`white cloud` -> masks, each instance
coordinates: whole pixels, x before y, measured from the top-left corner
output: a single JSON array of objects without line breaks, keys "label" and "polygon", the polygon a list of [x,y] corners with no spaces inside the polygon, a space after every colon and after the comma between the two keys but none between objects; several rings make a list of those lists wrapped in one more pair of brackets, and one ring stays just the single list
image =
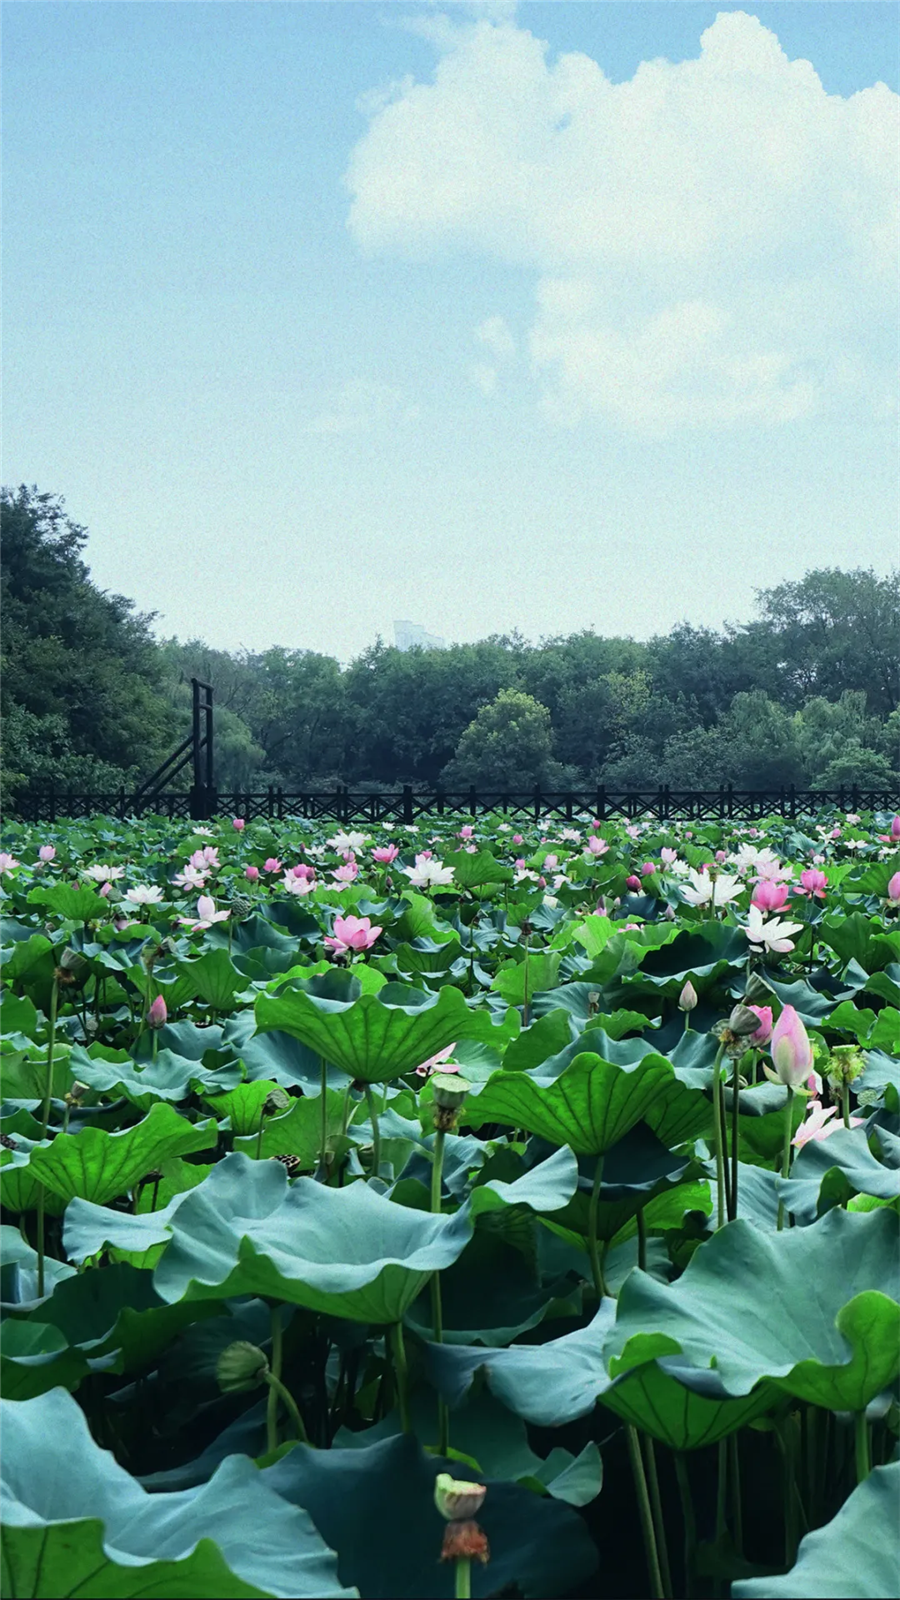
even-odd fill
[{"label": "white cloud", "polygon": [[470,375],[473,382],[481,391],[485,397],[491,397],[496,393],[498,381],[498,373],[496,368],[486,363],[475,363],[470,369]]},{"label": "white cloud", "polygon": [[359,378],[352,380],[341,386],[330,399],[324,410],[308,425],[307,432],[323,436],[373,432],[377,428],[392,429],[415,420],[419,414],[417,407],[410,405],[403,390],[387,384]]},{"label": "white cloud", "polygon": [[496,315],[483,320],[475,329],[474,335],[477,342],[483,345],[499,360],[512,358],[516,351],[515,340],[504,318]]},{"label": "white cloud", "polygon": [[[898,97],[881,83],[846,98],[826,94],[810,62],[788,60],[775,35],[753,15],[722,12],[702,36],[697,60],[643,62],[630,81],[613,85],[596,61],[576,52],[549,59],[547,45],[511,20],[432,27],[439,58],[432,82],[395,85],[391,100],[376,107],[349,164],[350,226],[362,248],[422,257],[460,249],[488,254],[536,273],[535,313],[529,341],[532,369],[550,413],[567,422],[593,413],[639,429],[788,422],[802,415],[883,413],[890,392],[896,310]],[[502,317],[480,324],[502,338]],[[499,358],[490,331],[479,340]]]}]

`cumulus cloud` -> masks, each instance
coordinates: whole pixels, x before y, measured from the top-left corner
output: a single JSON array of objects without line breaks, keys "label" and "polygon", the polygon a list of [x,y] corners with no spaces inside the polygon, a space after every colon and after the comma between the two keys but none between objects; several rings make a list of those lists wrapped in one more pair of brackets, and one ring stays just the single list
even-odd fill
[{"label": "cumulus cloud", "polygon": [[[579,52],[551,58],[547,45],[511,19],[433,26],[432,37],[439,55],[432,82],[405,80],[372,109],[369,127],[352,154],[346,181],[351,192],[350,227],[362,249],[424,258],[463,249],[493,256],[535,273],[535,301],[528,353],[546,408],[563,423],[593,414],[640,429],[788,422],[810,415],[886,415],[894,388],[891,371],[896,302],[898,97],[881,83],[846,98],[827,94],[809,61],[788,59],[775,34],[752,14],[723,12],[702,35],[696,60],[646,60],[626,83],[612,83],[598,62]],[[497,358],[506,323],[490,317],[479,340]]]}]

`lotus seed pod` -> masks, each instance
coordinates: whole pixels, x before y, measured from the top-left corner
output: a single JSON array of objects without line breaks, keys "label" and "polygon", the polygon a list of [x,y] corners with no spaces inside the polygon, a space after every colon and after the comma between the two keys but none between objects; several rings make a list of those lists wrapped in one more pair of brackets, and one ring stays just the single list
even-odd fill
[{"label": "lotus seed pod", "polygon": [[263,1114],[267,1116],[288,1110],[291,1105],[291,1098],[283,1088],[276,1085],[267,1095],[263,1105]]},{"label": "lotus seed pod", "polygon": [[436,1477],[434,1494],[435,1504],[441,1515],[448,1521],[467,1520],[473,1518],[480,1509],[486,1494],[486,1485],[455,1479],[448,1473],[441,1473]]},{"label": "lotus seed pod", "polygon": [[440,1109],[454,1111],[462,1105],[472,1085],[461,1076],[440,1073],[435,1075],[431,1080],[434,1104]]},{"label": "lotus seed pod", "polygon": [[740,1037],[756,1033],[760,1026],[759,1016],[747,1006],[739,1003],[732,1011],[728,1021],[728,1026],[732,1033]]}]

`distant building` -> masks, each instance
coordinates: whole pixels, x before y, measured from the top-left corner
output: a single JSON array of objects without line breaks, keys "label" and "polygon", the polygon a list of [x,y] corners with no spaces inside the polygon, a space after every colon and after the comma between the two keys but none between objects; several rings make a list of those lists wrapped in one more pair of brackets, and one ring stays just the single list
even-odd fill
[{"label": "distant building", "polygon": [[394,626],[396,647],[403,652],[415,647],[427,649],[442,649],[446,647],[445,638],[427,632],[421,625],[408,621],[395,621]]}]

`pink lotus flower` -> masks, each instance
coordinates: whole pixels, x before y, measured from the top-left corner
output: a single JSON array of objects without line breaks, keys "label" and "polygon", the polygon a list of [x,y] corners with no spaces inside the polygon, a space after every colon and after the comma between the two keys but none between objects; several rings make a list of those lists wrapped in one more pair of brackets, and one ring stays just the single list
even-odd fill
[{"label": "pink lotus flower", "polygon": [[789,893],[788,886],[783,883],[763,879],[756,883],[751,899],[751,904],[757,907],[764,912],[776,912],[782,910],[787,903]]},{"label": "pink lotus flower", "polygon": [[900,870],[890,878],[887,887],[887,897],[891,904],[900,905]]},{"label": "pink lotus flower", "polygon": [[516,846],[520,846],[524,843],[524,839],[522,835],[517,833],[512,836],[512,844]]},{"label": "pink lotus flower", "polygon": [[246,825],[245,819],[241,817],[234,817],[232,821],[232,825],[235,831],[242,832]]},{"label": "pink lotus flower", "polygon": [[282,881],[282,887],[287,893],[298,896],[303,896],[314,891],[316,886],[314,877],[297,877],[293,871],[286,872]]},{"label": "pink lotus flower", "polygon": [[11,854],[7,852],[0,852],[0,873],[10,871],[20,866],[20,862]]},{"label": "pink lotus flower", "polygon": [[255,882],[259,880],[260,876],[260,871],[258,867],[252,864],[245,867],[245,877],[251,882]]},{"label": "pink lotus flower", "polygon": [[449,1060],[457,1046],[456,1041],[430,1057],[415,1068],[416,1075],[426,1078],[433,1073],[439,1071],[443,1073],[458,1073],[460,1069],[459,1064]]},{"label": "pink lotus flower", "polygon": [[797,896],[806,896],[824,899],[827,885],[827,875],[822,871],[816,868],[807,868],[800,873],[800,885],[794,891]]},{"label": "pink lotus flower", "polygon": [[634,891],[640,890],[641,886],[641,881],[637,876],[632,874],[626,878],[626,886],[629,890]]},{"label": "pink lotus flower", "polygon": [[160,1029],[166,1024],[168,1015],[166,1002],[163,996],[159,995],[152,1001],[147,1014],[147,1025],[152,1029]]},{"label": "pink lotus flower", "polygon": [[54,846],[49,844],[40,846],[38,854],[41,862],[46,863],[53,861],[56,855],[56,850]]},{"label": "pink lotus flower", "polygon": [[324,943],[335,954],[344,954],[354,951],[362,951],[370,948],[383,930],[381,926],[373,927],[368,917],[358,918],[352,914],[345,917],[337,916],[334,922],[334,936],[325,936]]},{"label": "pink lotus flower", "polygon": [[181,923],[189,926],[191,932],[204,931],[217,923],[228,919],[230,914],[228,910],[217,910],[214,899],[210,896],[202,895],[197,899],[197,919],[192,919],[188,917],[180,917],[176,919]]},{"label": "pink lotus flower", "polygon": [[377,863],[387,866],[392,864],[399,854],[399,847],[392,843],[386,846],[379,846],[372,849],[372,857]]},{"label": "pink lotus flower", "polygon": [[670,847],[663,847],[660,852],[663,865],[668,866],[672,866],[678,859],[678,851]]},{"label": "pink lotus flower", "polygon": [[218,869],[220,864],[218,854],[218,850],[214,847],[206,847],[193,852],[187,864],[196,871],[205,874]]},{"label": "pink lotus flower", "polygon": [[891,822],[889,834],[879,835],[878,837],[881,842],[896,843],[900,842],[900,815],[895,815]]},{"label": "pink lotus flower", "polygon": [[771,1007],[765,1006],[750,1005],[748,1009],[752,1011],[760,1020],[760,1026],[753,1034],[747,1037],[746,1042],[748,1046],[760,1048],[767,1044],[772,1037],[773,1027],[773,1015]]},{"label": "pink lotus flower", "polygon": [[[800,1126],[791,1142],[796,1147],[801,1148],[810,1141],[822,1142],[843,1126],[843,1121],[831,1122],[830,1119],[836,1115],[837,1108],[833,1106],[824,1109],[819,1101],[814,1099],[809,1102],[806,1119]],[[865,1119],[851,1116],[849,1120],[851,1127],[860,1126]]]},{"label": "pink lotus flower", "polygon": [[716,861],[721,864],[725,863],[727,859],[727,853],[723,850],[718,850],[715,854]]},{"label": "pink lotus flower", "polygon": [[607,841],[595,834],[590,836],[586,842],[586,852],[593,856],[598,858],[607,853],[610,847]]},{"label": "pink lotus flower", "polygon": [[315,875],[315,869],[311,866],[304,863],[299,863],[290,869],[290,873],[295,877],[299,879],[312,879]]},{"label": "pink lotus flower", "polygon": [[641,877],[646,877],[654,874],[656,870],[656,866],[654,862],[650,861],[645,861],[640,868]]},{"label": "pink lotus flower", "polygon": [[354,882],[359,874],[359,868],[355,861],[350,861],[331,872],[331,876],[336,882],[342,885],[348,885]]},{"label": "pink lotus flower", "polygon": [[274,857],[266,858],[263,869],[265,872],[273,874],[282,871],[282,865],[281,861]]},{"label": "pink lotus flower", "polygon": [[542,866],[544,871],[553,871],[558,865],[558,856],[549,852],[545,857]]},{"label": "pink lotus flower", "polygon": [[679,996],[678,1005],[679,1009],[685,1012],[690,1012],[695,1009],[698,1003],[698,995],[692,982],[688,979],[685,983]]},{"label": "pink lotus flower", "polygon": [[466,824],[462,826],[459,831],[459,837],[466,840],[472,839],[474,835],[474,826]]},{"label": "pink lotus flower", "polygon": [[793,1090],[800,1088],[813,1068],[813,1055],[811,1043],[803,1023],[794,1007],[789,1005],[784,1007],[773,1031],[771,1042],[771,1055],[774,1067],[774,1078]]}]

